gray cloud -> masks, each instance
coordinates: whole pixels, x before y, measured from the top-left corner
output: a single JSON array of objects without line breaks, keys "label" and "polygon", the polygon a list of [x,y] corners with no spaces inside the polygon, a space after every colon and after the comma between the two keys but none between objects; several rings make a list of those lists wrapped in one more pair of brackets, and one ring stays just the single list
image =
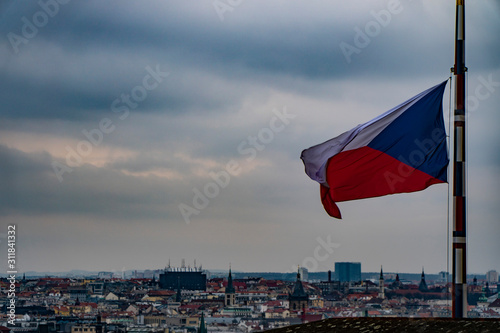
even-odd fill
[{"label": "gray cloud", "polygon": [[[346,7],[351,10],[357,7],[357,13],[352,10],[350,20],[333,10],[339,6],[302,3],[292,5],[246,4],[234,10],[234,18],[220,22],[210,2],[184,4],[177,1],[165,1],[153,2],[147,6],[131,1],[109,2],[90,1],[85,3],[72,2],[59,8],[59,13],[52,18],[27,45],[20,45],[21,52],[17,55],[4,50],[8,60],[1,69],[5,78],[0,91],[6,106],[4,114],[11,117],[78,119],[108,111],[113,100],[142,81],[145,66],[158,64],[172,72],[172,81],[153,93],[141,105],[140,112],[157,111],[175,113],[210,109],[214,111],[226,107],[228,102],[238,105],[246,94],[235,87],[251,80],[269,86],[294,88],[289,80],[303,79],[311,81],[334,80],[380,75],[402,77],[428,76],[441,71],[444,77],[453,59],[452,40],[444,33],[453,31],[452,25],[441,31],[434,29],[432,24],[413,26],[410,19],[418,15],[439,25],[445,13],[439,9],[433,16],[417,3],[402,2],[402,13],[393,16],[387,27],[382,27],[380,34],[371,38],[368,46],[352,56],[352,62],[348,64],[339,46],[342,41],[354,45],[355,28],[365,29],[368,22],[375,20],[370,12],[384,10],[387,5],[384,1],[369,4],[357,3]],[[478,49],[475,44],[486,45],[476,58],[481,60],[474,65],[484,68],[497,66],[494,55],[498,53],[498,45],[482,30],[498,30],[498,22],[485,8],[474,15],[486,14],[492,17],[482,28],[471,32],[472,50]],[[30,17],[40,9],[38,5],[12,5],[9,9],[9,20],[4,25],[3,32],[20,32],[22,27],[21,16]],[[230,88],[217,90],[211,82],[214,74],[232,81]],[[421,62],[406,61],[419,52],[423,58]],[[321,13],[326,10],[333,18]],[[373,59],[377,59],[377,66],[373,66]],[[426,63],[425,71],[420,63]],[[320,19],[313,21],[316,14]]]},{"label": "gray cloud", "polygon": [[0,169],[3,175],[2,180],[2,202],[0,208],[0,213],[5,216],[16,214],[28,215],[69,214],[84,215],[97,217],[118,216],[124,219],[153,216],[169,217],[169,209],[174,207],[172,203],[171,183],[153,177],[142,179],[122,174],[116,171],[98,168],[86,165],[76,168],[60,183],[56,177],[52,165],[52,161],[58,161],[46,153],[26,153],[0,146]]}]

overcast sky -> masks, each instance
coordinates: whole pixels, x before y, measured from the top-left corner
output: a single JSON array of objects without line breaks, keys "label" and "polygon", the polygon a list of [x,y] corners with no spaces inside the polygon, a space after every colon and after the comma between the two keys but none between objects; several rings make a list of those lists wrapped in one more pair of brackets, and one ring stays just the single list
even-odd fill
[{"label": "overcast sky", "polygon": [[[344,220],[333,220],[324,211],[319,198],[319,185],[306,176],[300,156],[302,150],[333,137],[384,112],[415,95],[447,79],[454,60],[455,1],[413,0],[350,1],[168,0],[10,1],[0,3],[0,173],[1,267],[7,267],[7,224],[17,226],[17,263],[20,271],[36,271],[154,269],[195,260],[206,268],[251,271],[290,271],[301,264],[313,271],[326,271],[339,261],[360,261],[364,271],[409,272],[436,273],[447,269],[447,185],[435,185],[421,192],[339,203]],[[468,273],[484,273],[491,269],[500,270],[500,204],[500,139],[498,106],[500,102],[500,3],[495,0],[470,0],[466,9],[466,63],[469,69],[468,168]],[[449,84],[444,95],[445,120],[448,125]]]}]

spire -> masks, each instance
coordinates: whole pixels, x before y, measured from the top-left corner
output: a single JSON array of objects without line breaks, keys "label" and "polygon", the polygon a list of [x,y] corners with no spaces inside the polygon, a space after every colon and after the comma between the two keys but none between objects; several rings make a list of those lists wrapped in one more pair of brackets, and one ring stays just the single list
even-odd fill
[{"label": "spire", "polygon": [[391,285],[392,288],[395,289],[399,289],[401,286],[400,277],[399,279],[399,274],[396,274],[396,276],[395,280]]},{"label": "spire", "polygon": [[292,296],[297,297],[307,297],[307,295],[305,291],[304,290],[301,280],[300,272],[298,269],[297,275],[297,279],[293,289]]},{"label": "spire", "polygon": [[198,331],[198,333],[207,333],[207,328],[205,324],[204,315],[203,311],[201,314],[200,323],[200,325]]},{"label": "spire", "polygon": [[225,291],[225,305],[226,307],[230,307],[234,306],[235,302],[235,289],[233,283],[231,267],[231,265],[230,265],[228,278],[227,279],[227,285]]},{"label": "spire", "polygon": [[297,273],[297,278],[291,294],[289,294],[289,306],[292,311],[305,311],[308,305],[309,296],[305,291],[301,281],[300,274],[300,266]]},{"label": "spire", "polygon": [[485,286],[485,290],[486,296],[491,296],[489,295],[490,293],[489,282],[487,281]]},{"label": "spire", "polygon": [[231,265],[229,269],[228,281],[226,289],[226,294],[233,293],[235,293],[235,289],[233,283],[231,268]]},{"label": "spire", "polygon": [[422,269],[421,282],[420,282],[418,290],[422,292],[427,292],[428,290],[428,288],[425,279],[425,275],[423,267]]},{"label": "spire", "polygon": [[378,297],[382,299],[385,299],[385,292],[384,279],[382,266],[381,266],[379,282],[379,293]]}]

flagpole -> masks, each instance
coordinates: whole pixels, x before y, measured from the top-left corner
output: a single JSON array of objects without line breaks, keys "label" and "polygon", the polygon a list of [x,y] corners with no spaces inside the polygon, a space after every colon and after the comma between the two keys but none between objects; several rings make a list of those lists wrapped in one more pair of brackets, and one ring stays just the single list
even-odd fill
[{"label": "flagpole", "polygon": [[465,169],[466,165],[465,124],[466,117],[465,116],[466,107],[465,98],[465,73],[467,69],[465,66],[465,23],[464,19],[465,5],[465,0],[456,0],[456,29],[455,52],[455,64],[453,69],[455,77],[455,98],[454,121],[454,149],[453,172],[453,255],[452,263],[453,265],[452,302],[452,318],[467,318],[467,286],[466,253],[466,175]]}]

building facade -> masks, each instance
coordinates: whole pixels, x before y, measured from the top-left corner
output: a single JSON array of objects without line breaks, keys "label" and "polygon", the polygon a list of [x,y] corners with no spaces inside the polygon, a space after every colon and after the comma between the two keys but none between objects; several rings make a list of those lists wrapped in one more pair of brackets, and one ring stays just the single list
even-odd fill
[{"label": "building facade", "polygon": [[491,270],[486,273],[486,280],[490,283],[495,283],[499,282],[499,275],[497,271],[495,270]]},{"label": "building facade", "polygon": [[335,262],[335,275],[337,280],[341,282],[354,282],[361,281],[361,262]]},{"label": "building facade", "polygon": [[309,273],[307,268],[303,267],[301,267],[300,266],[299,271],[301,278],[302,281],[307,282],[309,281],[308,273]]},{"label": "building facade", "polygon": [[176,290],[179,288],[183,290],[199,290],[206,291],[206,274],[201,271],[197,270],[195,271],[191,270],[166,270],[165,272],[160,274],[159,283],[160,289]]}]

